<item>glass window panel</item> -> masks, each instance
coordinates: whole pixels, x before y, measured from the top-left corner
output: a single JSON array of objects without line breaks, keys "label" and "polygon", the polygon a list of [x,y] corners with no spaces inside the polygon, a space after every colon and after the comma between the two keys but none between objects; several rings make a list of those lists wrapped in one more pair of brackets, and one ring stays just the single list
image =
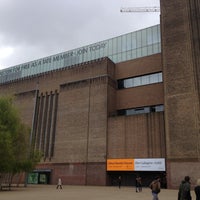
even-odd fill
[{"label": "glass window panel", "polygon": [[[77,62],[80,63],[82,62],[82,58],[77,56],[72,56],[77,58],[75,59],[79,61]],[[66,57],[66,59],[67,59],[67,58]]]},{"label": "glass window panel", "polygon": [[[96,50],[94,47],[91,52],[93,53],[94,57],[94,58],[98,57],[99,53],[99,50]],[[88,53],[89,52],[85,52],[84,54],[83,52],[84,61],[87,57],[89,60],[90,57]]]},{"label": "glass window panel", "polygon": [[[83,53],[84,61],[85,63],[88,59],[88,57],[86,53]],[[95,53],[97,53],[96,51]]]},{"label": "glass window panel", "polygon": [[156,108],[156,112],[160,112],[164,111],[164,106],[163,105],[160,105],[155,107]]},{"label": "glass window panel", "polygon": [[161,34],[160,29],[160,25],[157,26],[158,36],[158,40],[160,43],[161,39]]},{"label": "glass window panel", "polygon": [[141,78],[139,77],[137,77],[133,79],[133,83],[135,84],[133,84],[135,87],[141,85]]},{"label": "glass window panel", "polygon": [[[60,69],[62,67],[61,63],[61,59],[60,59],[56,62],[59,62],[55,65],[59,65],[58,66]],[[49,65],[51,64],[48,64],[47,68],[48,67],[49,69],[50,66]]]},{"label": "glass window panel", "polygon": [[[53,70],[55,65],[54,62],[51,62],[50,65],[50,71],[52,68]],[[63,63],[63,59],[60,59],[60,67],[64,67]],[[61,54],[60,53],[60,55],[61,55]]]},{"label": "glass window panel", "polygon": [[148,28],[147,31],[147,44],[149,45],[153,43],[152,29],[153,28]]},{"label": "glass window panel", "polygon": [[[103,48],[100,48],[99,53],[99,57],[103,57]],[[91,60],[90,58],[89,60]]]},{"label": "glass window panel", "polygon": [[129,109],[127,110],[126,111],[126,115],[132,115],[136,114],[135,110],[133,109]]},{"label": "glass window panel", "polygon": [[144,85],[150,84],[149,83],[149,76],[142,76],[141,79],[141,84]]},{"label": "glass window panel", "polygon": [[151,45],[147,47],[147,55],[151,55],[153,53],[153,49],[152,45]]},{"label": "glass window panel", "polygon": [[[33,67],[31,71],[31,74],[29,75],[34,75],[36,70],[34,70],[38,67]],[[16,78],[17,78],[17,77],[16,76]]]},{"label": "glass window panel", "polygon": [[113,54],[115,54],[117,53],[117,38],[114,38],[113,41],[113,52],[112,50]]},{"label": "glass window panel", "polygon": [[136,32],[135,32],[131,34],[132,36],[132,49],[136,49],[137,47],[136,34]]},{"label": "glass window panel", "polygon": [[70,59],[74,60],[74,64],[78,64],[79,62],[79,60],[77,56],[70,57],[72,58]]},{"label": "glass window panel", "polygon": [[93,51],[91,51],[91,59],[94,60],[95,58],[95,52]]},{"label": "glass window panel", "polygon": [[108,45],[108,55],[112,55],[112,40],[109,40]]},{"label": "glass window panel", "polygon": [[122,49],[122,43],[121,39],[123,38],[119,37],[117,39],[117,45],[118,49],[117,52],[120,53]]},{"label": "glass window panel", "polygon": [[126,54],[128,53],[124,52],[122,54],[122,61],[125,61],[126,59]]},{"label": "glass window panel", "polygon": [[117,57],[118,62],[121,62],[122,58],[122,54],[120,52],[119,54],[118,52]]},{"label": "glass window panel", "polygon": [[[83,55],[79,55],[81,56],[77,56],[81,59],[81,62],[84,62],[84,58]],[[68,60],[68,64],[70,59],[70,57]],[[95,56],[96,56],[96,55],[95,54]]]},{"label": "glass window panel", "polygon": [[127,79],[125,80],[124,81],[124,88],[128,88],[133,86],[132,83],[132,79]]},{"label": "glass window panel", "polygon": [[153,37],[153,43],[158,43],[159,41],[158,28],[159,27],[156,26],[152,27]]},{"label": "glass window panel", "polygon": [[141,49],[142,48],[138,48],[137,51],[137,58],[142,56]]},{"label": "glass window panel", "polygon": [[153,44],[153,53],[158,53],[159,51],[159,44],[157,43],[155,44]]},{"label": "glass window panel", "polygon": [[113,62],[118,62],[117,55],[116,53],[114,56],[113,54],[113,60],[112,58]]},{"label": "glass window panel", "polygon": [[44,70],[46,66],[46,64],[43,64],[41,67],[40,71],[41,69],[40,73],[41,71],[41,73],[45,71]]},{"label": "glass window panel", "polygon": [[126,45],[127,49],[126,47],[127,51],[131,50],[132,41],[131,40],[131,33],[129,33],[128,35],[127,33],[127,38],[126,43],[127,43]]},{"label": "glass window panel", "polygon": [[137,50],[132,50],[132,59],[137,58]]},{"label": "glass window panel", "polygon": [[[31,74],[31,67],[30,67],[27,69],[27,74],[28,76]],[[30,65],[29,65],[30,66]],[[47,66],[48,66],[48,65]]]},{"label": "glass window panel", "polygon": [[[63,68],[64,66],[64,59],[61,59],[60,62],[60,64]],[[52,62],[52,67],[55,67],[53,65],[55,64],[53,63]]]},{"label": "glass window panel", "polygon": [[150,83],[154,83],[158,82],[158,76],[154,74],[150,75],[149,76]]},{"label": "glass window panel", "polygon": [[147,45],[147,30],[145,29],[143,30],[142,31],[142,45],[143,47]]},{"label": "glass window panel", "polygon": [[136,109],[135,110],[136,115],[137,114],[141,114],[145,112],[144,108],[138,108]]},{"label": "glass window panel", "polygon": [[[96,58],[100,58],[100,50],[95,50],[95,52]],[[90,54],[86,53],[87,57],[87,60],[89,60],[89,56],[88,55]]]},{"label": "glass window panel", "polygon": [[162,75],[162,73],[159,73],[158,76],[158,80],[159,82],[163,82]]},{"label": "glass window panel", "polygon": [[137,48],[138,48],[142,46],[142,36],[141,31],[137,31],[136,34],[137,44]]},{"label": "glass window panel", "polygon": [[[49,67],[50,63],[48,63],[45,68],[45,71],[48,71],[49,69]],[[58,67],[59,65],[59,60],[58,62]]]},{"label": "glass window panel", "polygon": [[147,47],[143,47],[141,50],[141,52],[142,56],[146,56],[147,54]]},{"label": "glass window panel", "polygon": [[105,56],[103,57],[108,56],[108,41],[105,41],[105,48],[103,48],[103,53],[104,51],[103,56]]},{"label": "glass window panel", "polygon": [[127,54],[127,60],[128,60],[132,59],[132,55],[131,51],[128,51]]},{"label": "glass window panel", "polygon": [[126,45],[126,35],[123,35],[122,38],[122,50],[123,52],[127,50]]},{"label": "glass window panel", "polygon": [[[13,81],[16,77],[16,73],[14,71],[12,74],[12,79]],[[31,74],[30,73],[30,75],[31,75]]]},{"label": "glass window panel", "polygon": [[144,113],[149,113],[150,111],[150,107],[145,107],[144,109]]},{"label": "glass window panel", "polygon": [[[60,58],[59,61],[59,65],[61,69],[63,65],[62,64],[63,59]],[[52,63],[48,66],[51,67]],[[60,55],[61,55],[61,54],[60,53]]]},{"label": "glass window panel", "polygon": [[157,81],[158,83],[159,81],[159,73],[157,73],[155,74]]}]

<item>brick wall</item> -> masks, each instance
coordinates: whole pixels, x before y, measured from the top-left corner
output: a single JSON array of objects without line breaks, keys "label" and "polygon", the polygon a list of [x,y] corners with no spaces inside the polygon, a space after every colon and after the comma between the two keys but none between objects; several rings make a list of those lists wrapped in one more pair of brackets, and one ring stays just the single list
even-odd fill
[{"label": "brick wall", "polygon": [[200,143],[199,133],[200,129],[199,124],[199,117],[200,111],[199,102],[199,82],[200,78],[199,67],[200,60],[199,53],[199,38],[200,36],[198,32],[199,26],[199,0],[194,0],[190,1],[186,0],[177,0],[175,1],[161,0],[161,13],[162,47],[162,51],[163,73],[164,77],[165,111],[166,138],[168,167],[168,180],[170,187],[177,187],[186,174],[192,177],[192,182],[194,183],[199,175],[195,166],[199,165],[200,155],[199,147]]}]

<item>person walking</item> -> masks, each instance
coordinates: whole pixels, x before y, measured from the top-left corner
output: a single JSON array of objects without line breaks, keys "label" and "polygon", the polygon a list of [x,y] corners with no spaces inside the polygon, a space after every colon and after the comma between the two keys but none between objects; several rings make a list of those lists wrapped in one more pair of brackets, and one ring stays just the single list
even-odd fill
[{"label": "person walking", "polygon": [[200,179],[198,179],[197,182],[197,184],[194,189],[196,197],[196,200],[200,200]]},{"label": "person walking", "polygon": [[181,182],[181,183],[179,187],[178,196],[178,200],[191,200],[192,198],[191,199],[190,186],[190,178],[189,176],[185,176],[184,180],[182,181]]},{"label": "person walking", "polygon": [[159,200],[158,195],[159,194],[161,189],[160,182],[160,177],[155,177],[155,178],[151,183],[149,186],[150,187],[152,192],[153,200]]},{"label": "person walking", "polygon": [[56,189],[60,188],[61,190],[62,188],[62,181],[60,177],[58,180],[58,181]]},{"label": "person walking", "polygon": [[142,192],[142,180],[140,176],[138,175],[137,174],[136,181],[136,192]]},{"label": "person walking", "polygon": [[121,187],[121,176],[119,176],[118,179],[118,184],[120,190]]}]

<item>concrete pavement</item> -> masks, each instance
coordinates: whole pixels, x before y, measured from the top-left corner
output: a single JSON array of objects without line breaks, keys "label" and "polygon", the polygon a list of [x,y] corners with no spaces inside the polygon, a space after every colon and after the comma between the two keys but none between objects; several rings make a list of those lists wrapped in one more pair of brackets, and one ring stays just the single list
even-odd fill
[{"label": "concrete pavement", "polygon": [[[121,190],[117,187],[109,186],[78,186],[64,185],[62,190],[60,189],[56,189],[56,185],[29,185],[25,189],[24,187],[14,188],[10,191],[0,191],[0,200],[91,200],[130,200],[152,200],[151,192],[149,188],[143,188],[143,191],[140,193],[136,193],[134,187],[121,187]],[[162,189],[159,195],[159,200],[177,200],[177,190]],[[192,199],[195,199],[194,191],[192,191]]]}]

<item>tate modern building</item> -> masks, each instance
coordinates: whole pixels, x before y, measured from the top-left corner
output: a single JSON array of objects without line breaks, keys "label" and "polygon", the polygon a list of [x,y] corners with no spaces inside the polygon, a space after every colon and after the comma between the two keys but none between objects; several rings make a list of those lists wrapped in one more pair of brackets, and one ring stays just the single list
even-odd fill
[{"label": "tate modern building", "polygon": [[20,111],[23,122],[31,127],[30,139],[35,150],[40,150],[43,154],[41,161],[33,172],[29,174],[28,183],[45,184],[56,184],[58,178],[62,178],[63,184],[78,185],[115,185],[118,177],[122,176],[122,185],[134,186],[136,176],[140,175],[143,180],[143,185],[147,186],[154,176],[160,175],[163,187],[176,188],[185,175],[191,176],[192,184],[199,178],[200,164],[200,69],[200,65],[199,0],[178,0],[174,1],[160,0],[161,9],[160,24],[68,51],[35,60],[5,69],[0,71],[0,96],[7,95],[14,95],[16,104]]}]

